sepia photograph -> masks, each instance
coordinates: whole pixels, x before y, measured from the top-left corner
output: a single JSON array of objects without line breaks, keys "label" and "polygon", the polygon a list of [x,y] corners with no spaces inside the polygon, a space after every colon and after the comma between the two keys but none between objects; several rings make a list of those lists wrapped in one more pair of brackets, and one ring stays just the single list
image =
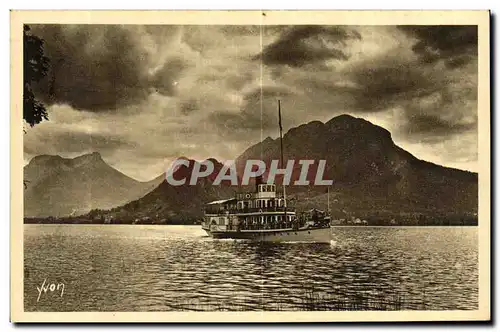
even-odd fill
[{"label": "sepia photograph", "polygon": [[12,11],[11,16],[11,133],[12,137],[11,160],[11,320],[16,321],[64,321],[293,322],[490,320],[490,150],[489,11],[399,12],[292,12],[264,11],[160,12],[58,12]]}]

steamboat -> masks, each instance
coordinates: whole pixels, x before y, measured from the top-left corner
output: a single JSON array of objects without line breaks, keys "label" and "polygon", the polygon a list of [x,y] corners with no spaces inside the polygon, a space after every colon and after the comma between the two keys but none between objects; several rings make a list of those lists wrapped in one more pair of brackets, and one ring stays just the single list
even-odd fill
[{"label": "steamboat", "polygon": [[204,219],[201,226],[208,234],[214,238],[248,239],[248,240],[277,242],[284,241],[313,242],[330,242],[331,238],[330,234],[331,230],[328,219],[312,220],[302,216],[297,216],[294,209],[287,209],[285,197],[277,193],[275,184],[257,184],[255,193],[238,193],[235,198],[215,201],[206,204]]},{"label": "steamboat", "polygon": [[[331,242],[331,230],[328,218],[318,219],[311,219],[302,215],[298,216],[294,208],[287,206],[286,187],[283,183],[281,194],[277,192],[275,184],[263,183],[262,178],[257,176],[255,192],[238,193],[235,197],[229,199],[213,201],[206,204],[204,218],[202,222],[202,228],[213,238],[247,239],[255,241],[274,242],[288,241],[309,242]],[[280,103],[278,102],[279,126],[280,132],[281,162],[283,166],[283,147]]]}]

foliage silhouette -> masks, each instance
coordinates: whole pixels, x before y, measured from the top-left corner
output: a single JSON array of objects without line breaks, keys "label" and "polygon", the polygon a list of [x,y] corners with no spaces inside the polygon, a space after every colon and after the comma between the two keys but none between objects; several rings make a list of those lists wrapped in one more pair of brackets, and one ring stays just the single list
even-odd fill
[{"label": "foliage silhouette", "polygon": [[49,59],[44,54],[43,48],[44,40],[32,34],[29,26],[24,24],[23,33],[23,69],[24,73],[23,82],[24,87],[23,94],[23,120],[32,127],[44,120],[48,120],[48,115],[44,104],[35,98],[32,84],[38,82],[46,76],[49,68]]}]

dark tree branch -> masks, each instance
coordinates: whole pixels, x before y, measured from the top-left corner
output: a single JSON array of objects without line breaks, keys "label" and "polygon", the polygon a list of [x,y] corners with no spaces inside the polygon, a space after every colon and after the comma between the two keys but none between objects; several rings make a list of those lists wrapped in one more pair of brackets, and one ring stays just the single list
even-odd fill
[{"label": "dark tree branch", "polygon": [[23,120],[32,127],[44,120],[48,120],[47,112],[44,104],[35,98],[32,87],[32,84],[38,82],[47,75],[49,66],[49,60],[44,54],[43,47],[44,41],[38,37],[31,34],[29,25],[24,25],[23,34],[23,61],[24,80],[23,101]]}]

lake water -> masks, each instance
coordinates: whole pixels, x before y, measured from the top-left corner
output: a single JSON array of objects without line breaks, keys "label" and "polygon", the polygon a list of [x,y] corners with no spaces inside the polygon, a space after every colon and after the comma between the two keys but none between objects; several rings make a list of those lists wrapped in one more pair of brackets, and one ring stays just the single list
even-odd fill
[{"label": "lake water", "polygon": [[24,300],[26,311],[167,311],[190,310],[451,310],[478,308],[478,240],[476,227],[334,227],[331,244],[297,243],[255,243],[243,241],[210,239],[198,226],[87,225],[25,225],[24,266],[25,281]]}]

